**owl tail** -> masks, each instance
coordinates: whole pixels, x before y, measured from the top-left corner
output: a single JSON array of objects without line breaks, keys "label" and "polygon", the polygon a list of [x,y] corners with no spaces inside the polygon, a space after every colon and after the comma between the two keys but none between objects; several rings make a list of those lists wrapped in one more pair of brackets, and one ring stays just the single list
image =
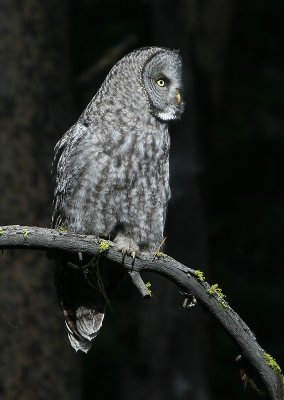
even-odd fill
[{"label": "owl tail", "polygon": [[[68,332],[68,337],[71,345],[76,351],[80,350],[86,353],[91,349],[93,341],[97,335],[102,325],[104,317],[104,313],[98,312],[94,309],[89,308],[82,306],[78,308],[70,314],[70,310],[66,310],[63,304],[61,304],[62,308],[65,318],[65,322]],[[72,319],[71,321],[70,316]]]},{"label": "owl tail", "polygon": [[58,296],[65,319],[65,323],[68,331],[68,335],[71,345],[76,351],[80,350],[86,353],[90,350],[93,341],[97,335],[102,325],[106,306],[106,293],[101,289],[104,282],[108,289],[109,272],[109,268],[104,268],[105,272],[97,278],[97,271],[92,274],[89,270],[85,275],[79,267],[75,269],[70,267],[70,262],[75,266],[74,260],[70,261],[70,255],[56,261],[55,282]]}]

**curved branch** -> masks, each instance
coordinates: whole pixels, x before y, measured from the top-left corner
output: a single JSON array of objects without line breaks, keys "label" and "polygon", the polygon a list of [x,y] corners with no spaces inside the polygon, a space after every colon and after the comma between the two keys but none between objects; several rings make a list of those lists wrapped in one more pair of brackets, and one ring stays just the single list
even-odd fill
[{"label": "curved branch", "polygon": [[147,295],[141,281],[135,272],[149,271],[157,273],[167,278],[178,285],[185,294],[192,295],[207,308],[207,309],[220,323],[238,345],[244,358],[257,372],[270,399],[275,400],[283,400],[283,376],[280,368],[273,358],[266,353],[257,342],[255,336],[245,323],[224,299],[224,295],[216,285],[210,286],[204,279],[202,273],[189,268],[168,256],[161,253],[152,254],[146,253],[139,254],[134,263],[132,258],[121,254],[112,242],[104,241],[89,235],[82,235],[58,230],[15,225],[0,228],[0,249],[14,248],[29,249],[38,249],[48,251],[58,251],[81,252],[91,255],[102,254],[107,258],[122,265],[128,272],[132,273],[132,279],[141,292]]}]

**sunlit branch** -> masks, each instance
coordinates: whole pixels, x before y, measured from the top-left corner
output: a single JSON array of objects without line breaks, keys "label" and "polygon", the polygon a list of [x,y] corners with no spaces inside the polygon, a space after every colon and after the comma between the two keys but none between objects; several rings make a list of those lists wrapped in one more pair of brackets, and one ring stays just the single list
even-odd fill
[{"label": "sunlit branch", "polygon": [[243,359],[253,367],[262,382],[265,391],[271,400],[283,400],[283,376],[280,368],[274,359],[261,348],[252,332],[242,319],[234,311],[225,300],[225,296],[217,285],[210,286],[205,280],[202,272],[189,268],[168,256],[158,252],[154,254],[146,253],[138,254],[134,261],[132,257],[126,255],[124,256],[117,250],[114,243],[98,239],[93,236],[81,235],[65,231],[35,227],[17,226],[5,226],[0,229],[0,249],[34,249],[47,251],[49,255],[58,251],[66,251],[76,253],[83,253],[95,256],[99,254],[119,264],[130,273],[133,282],[144,297],[149,297],[151,292],[141,279],[140,272],[149,271],[162,275],[177,284],[186,297],[195,297],[216,319],[239,346]]}]

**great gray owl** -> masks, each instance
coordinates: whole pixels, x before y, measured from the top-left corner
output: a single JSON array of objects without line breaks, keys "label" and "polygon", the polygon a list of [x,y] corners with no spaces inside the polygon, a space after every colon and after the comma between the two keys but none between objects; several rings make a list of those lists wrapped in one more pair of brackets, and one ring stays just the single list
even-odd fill
[{"label": "great gray owl", "polygon": [[[114,65],[100,88],[78,120],[65,134],[55,147],[54,171],[55,181],[53,227],[57,228],[63,226],[72,231],[85,234],[92,234],[98,237],[113,240],[121,251],[133,254],[139,250],[154,251],[162,244],[167,204],[170,197],[169,176],[169,149],[170,141],[167,121],[179,118],[183,110],[183,102],[181,96],[181,60],[178,52],[163,48],[153,47],[145,47],[131,52]],[[81,272],[66,265],[67,254],[57,264],[56,282],[58,294],[63,310],[71,344],[77,350],[88,351],[102,324],[106,300],[105,296],[112,286],[110,277],[102,276],[104,291],[97,282],[95,277],[91,283]]]}]

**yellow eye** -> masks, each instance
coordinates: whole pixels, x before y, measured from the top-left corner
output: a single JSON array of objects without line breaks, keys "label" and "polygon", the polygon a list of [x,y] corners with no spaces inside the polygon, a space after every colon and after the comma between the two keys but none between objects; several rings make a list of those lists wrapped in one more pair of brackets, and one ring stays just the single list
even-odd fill
[{"label": "yellow eye", "polygon": [[156,82],[158,86],[163,87],[164,87],[166,83],[165,84],[165,80],[161,79],[158,79]]}]

